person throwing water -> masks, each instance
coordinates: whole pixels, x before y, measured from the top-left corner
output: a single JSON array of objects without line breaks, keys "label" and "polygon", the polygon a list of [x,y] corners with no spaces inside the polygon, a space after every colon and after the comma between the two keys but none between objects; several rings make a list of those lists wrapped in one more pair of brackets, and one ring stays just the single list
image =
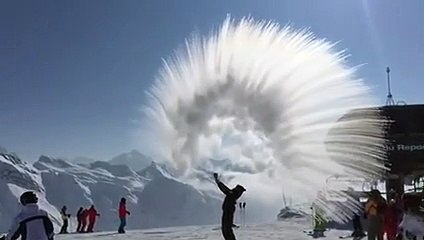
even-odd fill
[{"label": "person throwing water", "polygon": [[216,183],[219,189],[226,195],[222,207],[222,211],[223,211],[221,224],[221,228],[223,236],[225,240],[236,240],[232,227],[233,227],[234,213],[236,208],[236,202],[246,190],[242,185],[238,185],[232,189],[229,188],[223,183],[218,179],[218,174],[214,172],[213,176]]}]

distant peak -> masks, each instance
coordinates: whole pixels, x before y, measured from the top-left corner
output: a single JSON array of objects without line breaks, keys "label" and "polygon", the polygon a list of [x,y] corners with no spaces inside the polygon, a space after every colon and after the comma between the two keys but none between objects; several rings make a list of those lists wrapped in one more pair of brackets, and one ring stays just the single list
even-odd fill
[{"label": "distant peak", "polygon": [[38,161],[42,163],[44,163],[49,164],[56,167],[63,168],[71,167],[73,165],[65,160],[57,158],[50,157],[45,155],[41,155]]},{"label": "distant peak", "polygon": [[143,155],[143,154],[138,151],[139,150],[132,149],[134,150],[131,150],[130,154]]}]

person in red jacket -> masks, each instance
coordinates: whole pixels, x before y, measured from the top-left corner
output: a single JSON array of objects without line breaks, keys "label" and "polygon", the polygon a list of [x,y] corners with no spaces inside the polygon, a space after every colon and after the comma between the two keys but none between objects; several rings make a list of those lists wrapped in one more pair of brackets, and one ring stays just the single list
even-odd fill
[{"label": "person in red jacket", "polygon": [[96,220],[97,216],[101,216],[100,215],[95,208],[94,205],[91,205],[91,206],[87,211],[88,218],[89,222],[87,230],[87,232],[93,232],[93,230]]},{"label": "person in red jacket", "polygon": [[80,216],[81,226],[82,227],[80,227],[78,232],[81,233],[87,232],[86,231],[87,223],[88,213],[88,209],[83,209]]},{"label": "person in red jacket", "polygon": [[118,233],[125,233],[125,229],[124,229],[126,225],[126,216],[131,214],[130,213],[127,209],[126,206],[126,200],[125,198],[121,198],[119,205],[119,213],[120,225],[118,231]]},{"label": "person in red jacket", "polygon": [[387,207],[384,214],[384,230],[386,234],[387,239],[390,240],[396,240],[397,232],[401,217],[401,210],[399,206],[399,202],[395,194],[393,194],[389,199]]}]

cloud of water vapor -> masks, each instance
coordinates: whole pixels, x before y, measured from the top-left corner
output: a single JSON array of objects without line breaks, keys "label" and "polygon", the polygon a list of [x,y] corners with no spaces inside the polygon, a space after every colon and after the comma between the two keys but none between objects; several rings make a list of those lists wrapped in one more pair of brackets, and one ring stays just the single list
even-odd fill
[{"label": "cloud of water vapor", "polygon": [[325,40],[316,38],[309,31],[299,31],[270,22],[257,22],[251,19],[244,19],[237,23],[228,18],[217,31],[204,38],[196,36],[186,42],[185,47],[164,63],[149,94],[149,101],[144,110],[146,116],[143,135],[148,138],[156,155],[160,155],[175,167],[181,175],[187,178],[194,178],[202,171],[219,171],[231,184],[242,183],[248,188],[247,196],[261,198],[267,201],[281,199],[281,188],[287,194],[309,199],[313,198],[318,190],[322,189],[328,176],[336,174],[347,174],[357,177],[368,177],[382,169],[383,152],[379,150],[384,140],[383,124],[375,110],[362,111],[350,118],[337,122],[343,115],[351,110],[370,106],[369,89],[354,75],[355,69],[347,67],[344,53],[335,51],[333,44]]}]

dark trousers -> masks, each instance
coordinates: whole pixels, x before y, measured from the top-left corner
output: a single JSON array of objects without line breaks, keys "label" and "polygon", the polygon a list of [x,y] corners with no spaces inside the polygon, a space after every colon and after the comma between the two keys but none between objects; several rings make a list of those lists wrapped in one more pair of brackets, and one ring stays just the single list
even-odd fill
[{"label": "dark trousers", "polygon": [[81,233],[86,231],[87,221],[86,220],[82,220],[81,222],[81,226],[79,230],[80,233],[81,231]]},{"label": "dark trousers", "polygon": [[118,233],[125,233],[125,229],[124,229],[126,225],[126,218],[124,217],[125,218],[120,218],[120,225],[118,231]]},{"label": "dark trousers", "polygon": [[93,232],[93,229],[95,224],[95,220],[91,219],[90,218],[89,223],[87,228],[87,232]]},{"label": "dark trousers", "polygon": [[80,219],[76,220],[78,221],[78,223],[77,227],[76,232],[81,232],[82,224],[82,223]]},{"label": "dark trousers", "polygon": [[224,227],[223,225],[222,229],[222,233],[225,240],[236,240],[235,236],[233,232],[232,226],[226,226]]},{"label": "dark trousers", "polygon": [[66,218],[64,221],[63,219],[63,224],[61,229],[60,232],[61,233],[68,233],[67,229],[68,227],[68,221]]},{"label": "dark trousers", "polygon": [[368,219],[368,240],[383,240],[384,231],[383,228],[383,217],[381,216],[369,216]]},{"label": "dark trousers", "polygon": [[355,214],[353,218],[353,234],[351,235],[355,236],[359,236],[363,234],[363,230],[361,222],[361,219],[359,215]]},{"label": "dark trousers", "polygon": [[236,240],[235,236],[233,232],[233,223],[234,213],[233,211],[228,212],[224,211],[223,214],[222,219],[222,223],[221,228],[223,236],[225,240]]}]

